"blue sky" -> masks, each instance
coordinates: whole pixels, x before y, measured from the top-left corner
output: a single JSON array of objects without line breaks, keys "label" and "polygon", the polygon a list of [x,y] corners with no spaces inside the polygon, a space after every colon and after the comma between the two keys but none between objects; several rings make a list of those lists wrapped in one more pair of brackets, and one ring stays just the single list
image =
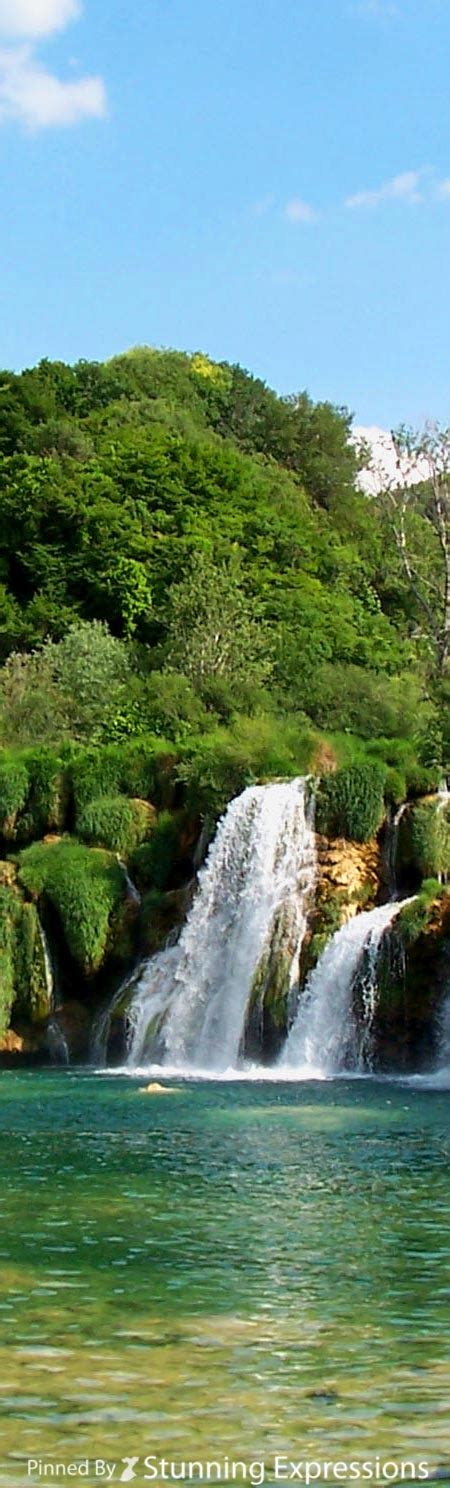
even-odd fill
[{"label": "blue sky", "polygon": [[137,342],[205,350],[213,357],[239,361],[284,393],[306,387],[313,395],[349,405],[359,422],[388,425],[435,416],[450,421],[450,86],[450,0],[129,0],[0,0],[1,365],[29,366],[41,357],[106,357]]}]

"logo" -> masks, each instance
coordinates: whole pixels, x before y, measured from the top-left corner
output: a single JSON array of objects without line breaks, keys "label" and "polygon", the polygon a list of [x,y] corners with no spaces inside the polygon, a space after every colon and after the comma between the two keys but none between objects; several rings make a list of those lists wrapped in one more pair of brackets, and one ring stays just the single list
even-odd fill
[{"label": "logo", "polygon": [[136,1478],[137,1475],[134,1469],[140,1461],[139,1457],[135,1456],[133,1457],[125,1457],[121,1460],[125,1465],[124,1471],[120,1474],[120,1481],[128,1482]]}]

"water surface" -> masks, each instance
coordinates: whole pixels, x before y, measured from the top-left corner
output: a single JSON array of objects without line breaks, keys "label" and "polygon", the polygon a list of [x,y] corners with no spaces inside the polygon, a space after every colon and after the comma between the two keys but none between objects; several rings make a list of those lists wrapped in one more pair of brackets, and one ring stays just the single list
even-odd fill
[{"label": "water surface", "polygon": [[425,1084],[362,1080],[300,1083],[174,1081],[178,1094],[152,1097],[139,1094],[139,1080],[62,1071],[0,1075],[2,1177],[0,1207],[0,1253],[4,1281],[0,1309],[0,1434],[4,1484],[26,1482],[24,1464],[29,1455],[59,1461],[155,1453],[181,1457],[271,1456],[276,1450],[310,1458],[411,1457],[437,1466],[449,1462],[450,1328],[449,1092]]}]

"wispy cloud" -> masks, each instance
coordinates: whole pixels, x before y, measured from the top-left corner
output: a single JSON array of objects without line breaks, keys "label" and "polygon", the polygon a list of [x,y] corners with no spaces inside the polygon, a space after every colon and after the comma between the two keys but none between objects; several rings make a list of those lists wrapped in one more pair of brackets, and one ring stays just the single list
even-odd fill
[{"label": "wispy cloud", "polygon": [[80,5],[77,0],[0,0],[0,31],[4,36],[34,38],[50,34],[62,29],[80,14]]},{"label": "wispy cloud", "polygon": [[15,120],[32,129],[74,125],[84,119],[104,116],[106,109],[106,89],[101,77],[88,75],[77,79],[61,80],[44,66],[36,52],[36,42],[65,28],[80,12],[79,0],[0,0],[0,41],[6,44],[0,45],[0,122]]},{"label": "wispy cloud", "polygon": [[450,199],[450,176],[449,178],[445,178],[438,182],[437,186],[436,191],[437,196],[442,200],[446,200]]},{"label": "wispy cloud", "polygon": [[303,224],[311,224],[317,221],[318,217],[317,211],[307,202],[300,198],[295,197],[286,204],[285,211],[286,218],[292,222]]},{"label": "wispy cloud", "polygon": [[424,175],[423,170],[405,172],[384,183],[379,188],[363,190],[346,198],[345,205],[351,209],[375,207],[386,201],[399,201],[413,205],[419,203],[423,200],[422,182]]}]

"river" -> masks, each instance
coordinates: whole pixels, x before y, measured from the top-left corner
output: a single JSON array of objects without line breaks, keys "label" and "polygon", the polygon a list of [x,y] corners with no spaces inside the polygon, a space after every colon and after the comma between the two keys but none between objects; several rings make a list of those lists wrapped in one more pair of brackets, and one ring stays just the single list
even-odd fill
[{"label": "river", "polygon": [[261,1080],[175,1081],[176,1095],[141,1095],[136,1077],[58,1070],[0,1074],[2,1164],[0,1242],[4,1287],[0,1307],[0,1418],[4,1485],[28,1482],[26,1459],[64,1463],[161,1453],[173,1458],[262,1457],[269,1464],[276,1452],[311,1458],[353,1459],[381,1456],[428,1461],[432,1469],[449,1465],[450,1283],[449,1094],[445,1082],[350,1079],[290,1083]]}]

